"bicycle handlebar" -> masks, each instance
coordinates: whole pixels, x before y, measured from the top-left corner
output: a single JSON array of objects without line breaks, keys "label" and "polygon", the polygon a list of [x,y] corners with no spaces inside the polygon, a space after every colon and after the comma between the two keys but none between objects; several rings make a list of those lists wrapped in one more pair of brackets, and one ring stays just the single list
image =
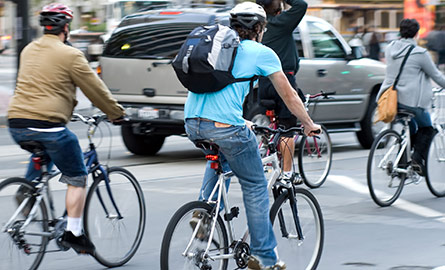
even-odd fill
[{"label": "bicycle handlebar", "polygon": [[436,87],[432,89],[433,93],[438,93],[442,92],[445,88],[436,88]]},{"label": "bicycle handlebar", "polygon": [[326,92],[320,91],[322,92],[313,95],[309,95],[309,99],[314,99],[318,97],[323,96],[324,99],[326,99],[331,95],[335,95],[336,93],[336,91]]},{"label": "bicycle handlebar", "polygon": [[[84,116],[78,113],[73,113],[71,120],[73,122],[80,121],[86,124],[91,125],[98,125],[103,121],[109,121],[107,116],[104,114],[98,114],[91,116]],[[121,121],[117,121],[111,122],[115,125],[121,125],[126,123],[130,121],[129,120],[128,117],[124,116],[124,117],[118,119]]]},{"label": "bicycle handlebar", "polygon": [[284,129],[280,128],[274,129],[268,127],[262,126],[254,125],[253,124],[252,129],[255,133],[269,134],[267,133],[278,134],[282,134],[290,132],[297,132],[301,135],[305,134],[304,133],[304,129],[300,127],[293,127],[288,129]]},{"label": "bicycle handlebar", "polygon": [[99,114],[91,116],[84,116],[78,113],[73,113],[71,120],[73,122],[80,121],[86,124],[91,125],[96,125],[96,126],[100,123],[105,120],[108,120],[107,116],[104,114]]}]

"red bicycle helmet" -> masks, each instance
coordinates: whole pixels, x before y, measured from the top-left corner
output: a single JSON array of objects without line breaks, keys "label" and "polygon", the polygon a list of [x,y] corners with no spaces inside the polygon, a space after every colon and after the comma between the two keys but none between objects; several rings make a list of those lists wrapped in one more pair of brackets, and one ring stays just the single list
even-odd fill
[{"label": "red bicycle helmet", "polygon": [[72,19],[73,17],[73,11],[67,6],[63,4],[57,3],[53,3],[43,7],[42,11],[39,13],[48,13],[46,12],[53,13],[59,13],[64,14],[68,16]]},{"label": "red bicycle helmet", "polygon": [[63,27],[68,23],[70,23],[73,17],[73,11],[67,6],[63,4],[57,3],[54,3],[44,6],[40,13],[40,25],[45,27],[46,30],[51,31],[55,30],[56,31],[62,27]]}]

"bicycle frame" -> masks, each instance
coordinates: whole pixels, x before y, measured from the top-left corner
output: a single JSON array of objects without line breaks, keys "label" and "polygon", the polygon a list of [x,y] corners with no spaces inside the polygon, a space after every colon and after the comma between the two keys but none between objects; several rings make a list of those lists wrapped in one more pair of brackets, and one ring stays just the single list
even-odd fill
[{"label": "bicycle frame", "polygon": [[[221,205],[222,200],[224,203],[224,211],[226,216],[230,216],[232,214],[228,199],[227,191],[224,183],[230,178],[234,176],[234,172],[230,171],[229,172],[221,173],[215,186],[208,198],[213,198],[216,193],[218,194],[216,200],[210,199],[206,202],[215,205],[213,209],[217,212]],[[281,171],[277,154],[275,151],[274,153],[262,159],[263,166],[273,167],[272,173],[268,180],[267,190],[271,191],[276,181],[280,175]],[[213,213],[212,221],[213,221],[208,242],[204,253],[206,257],[212,260],[221,260],[234,258],[234,254],[229,254],[210,257],[208,254],[210,249],[216,225],[217,220],[219,213]],[[236,238],[235,231],[232,225],[232,221],[226,218],[225,223],[228,231],[229,243],[234,243]],[[197,233],[203,219],[200,219],[185,250],[182,254],[184,256],[188,256],[189,252],[188,251]],[[244,242],[248,239],[249,232],[247,227],[240,240]],[[290,186],[283,186],[286,188],[292,188],[292,183],[286,183]],[[298,224],[296,228],[301,228]],[[300,236],[301,234],[301,230],[299,230]],[[275,197],[278,194],[274,194]]]},{"label": "bicycle frame", "polygon": [[[110,200],[117,213],[116,217],[110,215],[104,203],[99,188],[96,192],[107,218],[114,218],[121,219],[123,218],[115,202],[111,189],[107,171],[99,162],[96,149],[92,139],[97,127],[80,115],[77,115],[83,122],[89,124],[88,133],[89,145],[89,149],[83,153],[88,174],[92,174],[94,181],[99,181],[103,177]],[[43,232],[26,232],[25,229],[35,217],[39,206],[42,200],[46,197],[49,204],[50,216],[51,214],[50,221],[56,220],[56,216],[53,199],[49,183],[51,179],[60,174],[60,170],[54,173],[48,172],[48,166],[45,164],[41,164],[41,168],[42,174],[36,186],[39,195],[35,197],[36,201],[24,223],[20,228],[20,232],[26,235],[34,235],[48,237],[50,238],[54,236],[53,232],[41,233]],[[30,197],[24,199],[7,223],[2,227],[2,231],[5,232],[13,220],[15,220],[24,208],[30,199]],[[100,175],[93,173],[100,170]]]},{"label": "bicycle frame", "polygon": [[[409,117],[403,117],[402,119],[403,123],[402,136],[401,148],[398,153],[393,166],[394,166],[394,172],[407,174],[410,172],[409,169],[399,168],[398,166],[400,161],[402,157],[405,152],[407,153],[407,162],[409,163],[411,160],[411,156],[410,154],[411,150],[410,131],[409,126],[408,124],[410,120]],[[382,169],[387,169],[384,166],[390,154],[391,155],[395,149],[395,145],[393,145],[385,155],[378,165],[378,167]]]}]

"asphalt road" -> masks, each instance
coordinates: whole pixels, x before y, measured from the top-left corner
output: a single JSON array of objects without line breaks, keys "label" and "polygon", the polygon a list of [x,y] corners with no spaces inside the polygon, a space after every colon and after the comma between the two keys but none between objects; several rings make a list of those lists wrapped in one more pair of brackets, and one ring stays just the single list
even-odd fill
[{"label": "asphalt road", "polygon": [[[400,198],[391,208],[380,208],[373,203],[367,190],[365,168],[368,151],[361,149],[352,133],[332,134],[334,145],[334,160],[328,180],[320,189],[312,190],[321,204],[325,222],[325,244],[321,262],[318,269],[326,270],[341,269],[421,270],[434,268],[445,264],[445,236],[445,218],[444,199],[437,199],[430,194],[423,180],[418,186],[412,185],[405,187]],[[136,175],[144,191],[147,209],[147,226],[143,241],[135,257],[121,269],[159,269],[159,252],[163,234],[169,219],[181,205],[196,198],[203,174],[204,162],[200,152],[184,137],[169,137],[158,155],[154,157],[137,157],[127,152],[120,139],[118,127],[110,127],[113,132],[110,165],[122,165]],[[28,155],[11,143],[6,130],[3,126],[0,130],[0,178],[19,175],[23,173]],[[72,251],[61,253],[52,253],[45,256],[40,269],[104,269],[93,258],[86,256],[78,256]],[[242,207],[240,187],[235,180],[230,189],[231,203]],[[110,139],[106,134],[104,128],[104,134],[99,151],[102,161],[106,160]],[[63,208],[64,186],[54,182],[56,201],[60,202],[59,209]],[[86,146],[84,127],[79,123],[69,125],[79,135],[82,145]]]},{"label": "asphalt road", "polygon": [[[424,181],[417,185],[410,185],[405,187],[398,201],[392,207],[382,208],[375,205],[371,199],[366,184],[366,164],[368,151],[361,149],[353,133],[332,134],[334,146],[334,160],[329,177],[324,185],[319,189],[311,190],[321,204],[325,223],[325,240],[322,258],[318,269],[327,270],[422,270],[433,269],[445,264],[445,199],[435,198],[428,190]],[[201,153],[186,138],[174,136],[167,138],[166,143],[157,156],[151,157],[134,156],[125,149],[121,140],[118,127],[111,126],[112,136],[105,126],[94,141],[100,145],[98,149],[101,161],[113,166],[123,166],[135,175],[143,188],[147,207],[147,227],[142,243],[134,258],[121,269],[159,269],[159,253],[162,237],[168,221],[175,211],[184,203],[196,199],[201,182],[204,168],[204,161]],[[12,142],[5,126],[0,125],[0,180],[13,176],[22,176],[27,163],[28,155]],[[45,270],[76,269],[88,270],[105,268],[90,257],[77,255],[72,251],[46,254],[40,268]],[[14,63],[9,56],[0,55],[0,117],[5,109],[8,97],[12,94],[15,74]],[[64,186],[54,181],[52,185],[59,214],[63,210]],[[242,207],[240,186],[235,179],[231,185],[230,196],[232,204]],[[83,148],[87,146],[84,126],[80,122],[68,125],[79,137]],[[88,103],[80,96],[82,109],[88,108]],[[109,149],[112,157],[108,160]]]}]

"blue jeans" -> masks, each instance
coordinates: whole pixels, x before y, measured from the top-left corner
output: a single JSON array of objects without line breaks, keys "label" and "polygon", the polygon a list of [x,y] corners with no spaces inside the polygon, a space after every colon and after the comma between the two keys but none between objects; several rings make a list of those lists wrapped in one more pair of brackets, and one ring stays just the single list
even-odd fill
[{"label": "blue jeans", "polygon": [[428,111],[422,108],[418,107],[412,107],[400,104],[398,104],[398,109],[401,109],[406,110],[414,114],[415,115],[411,120],[409,123],[410,128],[410,132],[413,136],[417,132],[419,128],[428,127],[432,126],[432,123],[430,115]]},{"label": "blue jeans", "polygon": [[[25,128],[9,128],[10,134],[16,143],[33,140],[42,143],[45,148],[45,151],[51,161],[47,168],[50,170],[54,163],[62,174],[62,175],[59,181],[71,185],[81,187],[86,187],[86,182],[87,170],[84,163],[83,154],[76,135],[66,128],[64,130],[56,132],[41,132],[35,131]],[[31,181],[41,175],[40,170],[35,170],[31,158],[25,178]]]},{"label": "blue jeans", "polygon": [[[224,170],[230,168],[238,178],[241,185],[249,230],[251,239],[251,248],[252,254],[258,257],[263,265],[268,266],[274,265],[277,261],[277,257],[274,251],[276,242],[269,216],[269,196],[267,188],[267,181],[265,177],[261,160],[255,135],[245,126],[234,126],[222,128],[216,128],[214,122],[198,120],[199,119],[187,119],[185,123],[185,128],[189,138],[192,141],[201,140],[205,139],[210,140],[218,145],[224,157],[222,166]],[[214,170],[207,165],[204,177],[201,195],[210,194],[216,182]]]}]

